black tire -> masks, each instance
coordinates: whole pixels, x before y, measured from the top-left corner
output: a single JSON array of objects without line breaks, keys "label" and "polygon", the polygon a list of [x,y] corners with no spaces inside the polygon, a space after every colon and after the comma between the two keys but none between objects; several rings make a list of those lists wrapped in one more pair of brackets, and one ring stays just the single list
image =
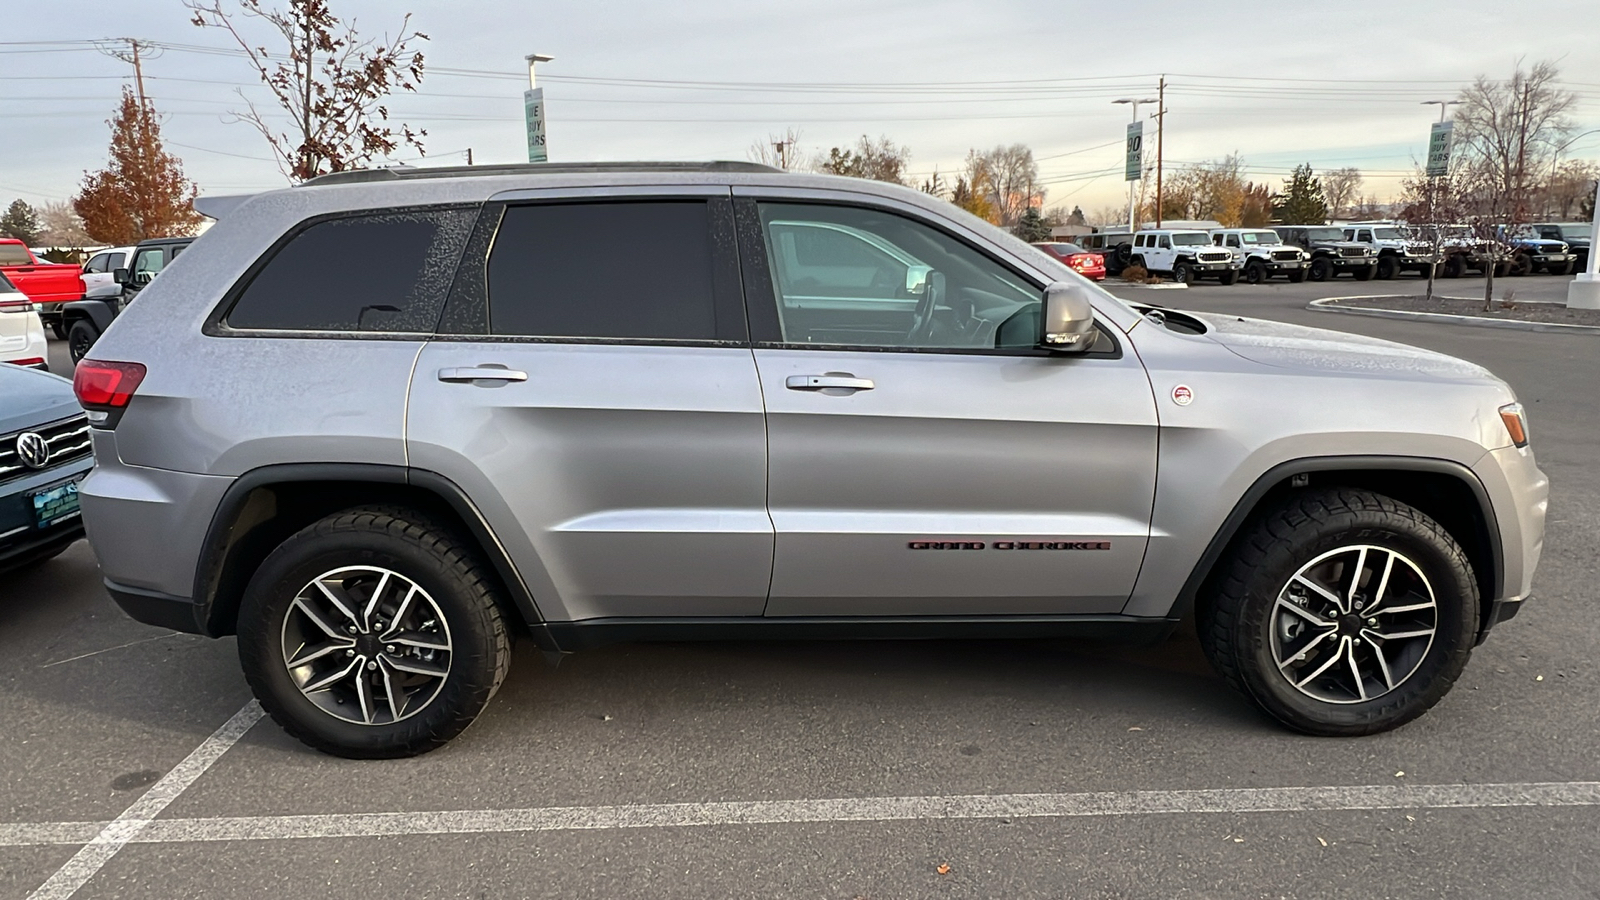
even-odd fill
[{"label": "black tire", "polygon": [[1300,268],[1291,270],[1287,273],[1288,282],[1297,284],[1302,283],[1307,279],[1307,270],[1304,268]]},{"label": "black tire", "polygon": [[66,340],[68,333],[65,323],[61,318],[57,317],[50,321],[51,330],[57,340]]},{"label": "black tire", "polygon": [[1455,278],[1464,277],[1466,270],[1466,262],[1460,254],[1453,254],[1446,259],[1443,264],[1441,274],[1445,278]]},{"label": "black tire", "polygon": [[1438,268],[1437,264],[1425,264],[1415,270],[1420,278],[1425,280],[1438,274]]},{"label": "black tire", "polygon": [[[1390,730],[1423,714],[1448,692],[1469,659],[1478,623],[1479,597],[1471,567],[1461,548],[1439,524],[1412,507],[1370,491],[1343,488],[1297,493],[1254,521],[1221,562],[1203,597],[1198,624],[1203,649],[1222,676],[1269,716],[1295,731],[1322,736],[1356,736]],[[1354,545],[1375,546],[1406,555],[1430,584],[1435,601],[1434,630],[1423,649],[1412,643],[1402,645],[1395,667],[1414,666],[1398,683],[1368,699],[1358,699],[1352,692],[1338,702],[1309,695],[1296,686],[1275,657],[1276,629],[1296,618],[1280,612],[1279,595],[1289,591],[1290,581],[1306,564]],[[1358,590],[1372,585],[1376,565]],[[1357,620],[1352,627],[1362,626],[1354,610],[1343,618]],[[1352,643],[1359,654],[1368,652],[1367,645]],[[1380,672],[1369,656],[1369,673]],[[1327,602],[1309,594],[1312,605]],[[1336,668],[1327,677],[1345,675]]]},{"label": "black tire", "polygon": [[1374,277],[1377,271],[1377,265],[1370,265],[1352,270],[1354,280],[1362,282],[1371,281]]},{"label": "black tire", "polygon": [[1569,260],[1559,266],[1549,266],[1546,270],[1547,274],[1562,276],[1568,276],[1574,273],[1575,267],[1575,260]]},{"label": "black tire", "polygon": [[[241,604],[238,623],[238,649],[246,678],[263,707],[286,732],[319,751],[350,758],[395,758],[415,755],[441,747],[472,723],[502,683],[510,662],[510,640],[492,574],[468,542],[449,527],[404,507],[354,509],[328,516],[293,535],[272,552],[253,575]],[[285,661],[287,623],[296,596],[326,574],[345,567],[379,567],[406,578],[424,591],[442,617],[442,631],[449,646],[445,672],[430,697],[394,721],[370,725],[342,719],[313,702],[297,685]],[[374,676],[362,676],[358,657],[355,679],[367,678],[369,695],[376,690]],[[379,607],[377,625],[383,626],[384,607]]]},{"label": "black tire", "polygon": [[1395,278],[1399,272],[1399,264],[1397,259],[1392,256],[1383,256],[1378,259],[1376,277],[1380,280],[1390,280]]},{"label": "black tire", "polygon": [[68,332],[67,338],[70,357],[75,364],[79,362],[86,357],[99,337],[100,333],[90,321],[83,319],[79,319],[73,323]]},{"label": "black tire", "polygon": [[1238,280],[1240,274],[1240,270],[1230,268],[1220,273],[1218,277],[1219,283],[1224,286],[1230,286],[1235,284]]},{"label": "black tire", "polygon": [[1311,261],[1308,272],[1309,279],[1314,282],[1320,282],[1328,280],[1333,277],[1333,270],[1331,262],[1325,258],[1318,258]]},{"label": "black tire", "polygon": [[1517,277],[1524,277],[1533,273],[1534,269],[1533,261],[1528,254],[1519,252],[1512,259],[1508,265],[1507,274]]},{"label": "black tire", "polygon": [[1259,284],[1265,281],[1268,277],[1264,264],[1257,260],[1252,260],[1247,262],[1243,270],[1243,277],[1246,283],[1253,285]]},{"label": "black tire", "polygon": [[1172,273],[1172,279],[1174,283],[1187,284],[1193,280],[1191,268],[1189,262],[1180,260],[1174,263]]}]

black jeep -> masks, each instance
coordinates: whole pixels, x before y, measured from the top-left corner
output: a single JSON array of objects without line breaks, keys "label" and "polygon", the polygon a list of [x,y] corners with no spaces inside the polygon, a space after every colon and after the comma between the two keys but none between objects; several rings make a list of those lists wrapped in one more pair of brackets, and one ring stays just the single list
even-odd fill
[{"label": "black jeep", "polygon": [[169,263],[194,241],[193,237],[151,239],[140,242],[133,251],[131,267],[114,269],[114,279],[121,287],[120,294],[109,297],[80,300],[64,304],[61,309],[62,325],[67,337],[69,352],[74,363],[82,360],[119,312]]},{"label": "black jeep", "polygon": [[1377,256],[1370,247],[1345,240],[1343,232],[1339,227],[1316,225],[1273,226],[1284,243],[1302,248],[1309,254],[1308,277],[1313,282],[1327,280],[1347,271],[1358,281],[1370,281],[1377,273]]}]

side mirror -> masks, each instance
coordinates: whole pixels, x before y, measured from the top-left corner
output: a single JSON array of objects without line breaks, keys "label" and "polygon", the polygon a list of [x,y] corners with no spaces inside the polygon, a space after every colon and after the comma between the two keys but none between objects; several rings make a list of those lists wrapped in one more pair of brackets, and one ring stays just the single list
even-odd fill
[{"label": "side mirror", "polygon": [[1040,346],[1052,350],[1075,353],[1087,351],[1095,342],[1096,337],[1090,293],[1086,287],[1068,282],[1054,282],[1044,289],[1042,301]]},{"label": "side mirror", "polygon": [[120,267],[113,270],[113,282],[119,285],[125,285],[130,282],[129,271],[127,268]]}]

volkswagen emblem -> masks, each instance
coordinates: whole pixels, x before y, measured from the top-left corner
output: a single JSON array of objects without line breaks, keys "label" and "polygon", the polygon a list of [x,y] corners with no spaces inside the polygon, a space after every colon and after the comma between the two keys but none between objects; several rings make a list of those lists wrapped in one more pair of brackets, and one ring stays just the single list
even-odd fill
[{"label": "volkswagen emblem", "polygon": [[16,440],[16,452],[21,461],[27,466],[34,469],[43,469],[47,464],[50,457],[50,448],[45,438],[40,434],[33,432],[23,432]]}]

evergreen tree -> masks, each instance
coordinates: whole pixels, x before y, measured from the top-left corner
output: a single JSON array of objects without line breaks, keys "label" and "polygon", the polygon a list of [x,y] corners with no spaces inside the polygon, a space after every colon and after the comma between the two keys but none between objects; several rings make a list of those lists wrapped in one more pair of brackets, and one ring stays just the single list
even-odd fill
[{"label": "evergreen tree", "polygon": [[19,240],[31,246],[37,243],[42,230],[38,215],[30,205],[21,199],[16,199],[0,217],[0,234]]},{"label": "evergreen tree", "polygon": [[1276,220],[1284,224],[1307,225],[1319,225],[1327,223],[1328,210],[1319,181],[1314,178],[1310,164],[1303,164],[1296,167],[1286,185],[1284,191],[1273,198],[1273,213]]},{"label": "evergreen tree", "polygon": [[1025,210],[1013,231],[1015,235],[1024,241],[1031,243],[1041,242],[1049,240],[1051,233],[1050,227],[1044,220],[1036,206],[1030,206]]}]

